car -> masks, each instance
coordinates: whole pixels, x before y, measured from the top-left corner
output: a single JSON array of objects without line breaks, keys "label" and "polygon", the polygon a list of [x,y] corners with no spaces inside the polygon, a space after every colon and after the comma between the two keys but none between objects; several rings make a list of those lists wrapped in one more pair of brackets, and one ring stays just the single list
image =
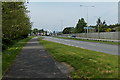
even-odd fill
[{"label": "car", "polygon": [[72,35],[71,38],[76,38],[76,36],[74,35]]}]

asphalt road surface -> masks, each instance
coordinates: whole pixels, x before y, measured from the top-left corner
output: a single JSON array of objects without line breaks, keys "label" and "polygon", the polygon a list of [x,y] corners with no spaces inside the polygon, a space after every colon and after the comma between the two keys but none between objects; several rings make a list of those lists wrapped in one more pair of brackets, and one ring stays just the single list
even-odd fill
[{"label": "asphalt road surface", "polygon": [[11,65],[7,71],[3,76],[2,80],[45,80],[43,79],[48,80],[46,79],[50,80],[47,78],[52,78],[52,80],[57,80],[55,79],[64,80],[68,80],[65,74],[62,73],[56,65],[55,61],[52,58],[48,53],[39,43],[37,38],[34,38],[27,42],[27,43],[22,49],[19,55],[17,55],[16,59],[15,59],[13,64]]},{"label": "asphalt road surface", "polygon": [[100,43],[90,42],[81,41],[73,40],[63,39],[52,37],[45,37],[44,40],[55,42],[67,45],[72,46],[78,47],[82,48],[96,51],[110,54],[118,55],[119,53],[118,54],[119,50],[118,52],[119,48],[118,50],[118,45],[113,45]]}]

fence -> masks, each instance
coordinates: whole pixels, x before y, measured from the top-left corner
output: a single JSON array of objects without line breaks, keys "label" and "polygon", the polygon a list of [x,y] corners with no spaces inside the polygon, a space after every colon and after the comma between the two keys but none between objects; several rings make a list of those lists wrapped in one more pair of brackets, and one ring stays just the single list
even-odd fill
[{"label": "fence", "polygon": [[85,33],[73,34],[62,34],[62,36],[67,36],[76,35],[77,37],[90,38],[103,39],[107,39],[120,40],[120,36],[119,38],[120,34],[119,36],[120,32],[102,32],[100,33],[87,33],[89,34]]}]

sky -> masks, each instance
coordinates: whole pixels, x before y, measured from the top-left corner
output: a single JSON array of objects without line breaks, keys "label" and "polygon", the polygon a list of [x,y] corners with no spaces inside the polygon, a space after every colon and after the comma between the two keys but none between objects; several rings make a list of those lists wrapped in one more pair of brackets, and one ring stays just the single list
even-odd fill
[{"label": "sky", "polygon": [[[84,18],[88,25],[96,25],[96,22],[99,16],[103,22],[105,20],[108,25],[113,24],[117,24],[118,22],[118,3],[116,2],[30,2],[27,4],[28,10],[31,12],[28,14],[30,17],[32,23],[33,21],[33,25],[32,29],[34,28],[43,29],[49,31],[61,31],[66,27],[75,27],[77,23],[80,18]],[[83,5],[81,8],[80,5]],[[87,18],[87,14],[88,12],[88,16]],[[95,7],[90,7],[93,6]],[[88,11],[87,9],[88,7]]]}]

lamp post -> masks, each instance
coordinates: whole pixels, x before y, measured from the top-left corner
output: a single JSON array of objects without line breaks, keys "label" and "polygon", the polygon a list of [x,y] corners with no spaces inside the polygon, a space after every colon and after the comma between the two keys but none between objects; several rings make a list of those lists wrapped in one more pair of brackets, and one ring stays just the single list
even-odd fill
[{"label": "lamp post", "polygon": [[[94,7],[96,6],[92,6],[80,5],[80,7],[86,7],[87,9],[87,25],[88,23],[88,12],[89,14],[88,9],[90,7]],[[87,27],[87,38],[88,36],[89,30],[88,29],[88,25]]]}]

